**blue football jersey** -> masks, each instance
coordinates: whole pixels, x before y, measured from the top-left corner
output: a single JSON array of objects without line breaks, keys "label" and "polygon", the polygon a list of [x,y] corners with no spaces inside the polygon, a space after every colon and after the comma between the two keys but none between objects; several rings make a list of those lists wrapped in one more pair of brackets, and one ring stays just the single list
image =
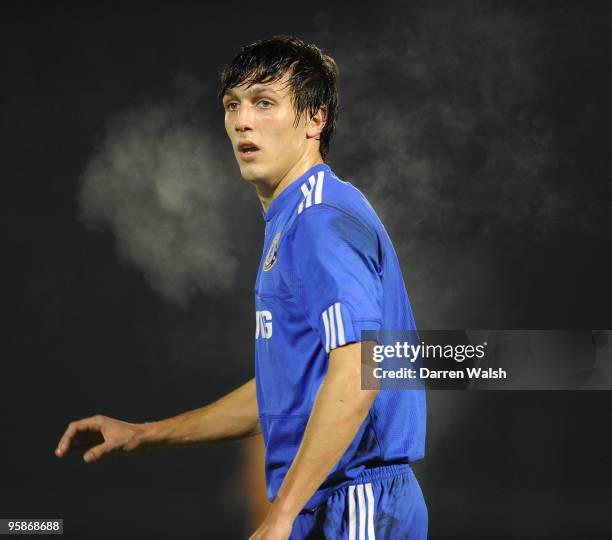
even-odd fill
[{"label": "blue football jersey", "polygon": [[[260,422],[266,448],[266,478],[268,499],[274,499],[298,450],[320,385],[327,371],[330,351],[339,346],[360,341],[362,330],[416,330],[415,324],[396,253],[384,227],[364,195],[350,183],[340,180],[325,162],[314,166],[277,196],[263,214],[265,225],[264,249],[255,284],[256,326],[256,383]],[[424,390],[383,391],[378,394],[367,416],[347,450],[305,507],[310,510],[325,500],[334,490],[351,482],[367,468],[414,461],[424,456],[426,409]]]}]

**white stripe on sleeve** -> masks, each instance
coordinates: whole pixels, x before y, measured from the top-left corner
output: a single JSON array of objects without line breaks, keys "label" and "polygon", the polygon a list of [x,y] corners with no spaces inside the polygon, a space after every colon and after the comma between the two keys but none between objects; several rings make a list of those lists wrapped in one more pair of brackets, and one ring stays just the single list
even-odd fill
[{"label": "white stripe on sleeve", "polygon": [[342,317],[341,310],[341,306],[339,302],[336,302],[334,306],[335,306],[336,321],[337,325],[338,337],[338,345],[340,346],[346,344],[344,330]]},{"label": "white stripe on sleeve", "polygon": [[327,314],[327,310],[324,310],[322,314],[325,332],[325,350],[328,354],[330,350],[329,344],[330,346],[330,333],[329,322]]},{"label": "white stripe on sleeve", "polygon": [[307,193],[306,198],[305,207],[307,208],[311,206],[312,204],[312,200],[313,188],[315,184],[315,180],[314,175],[311,175],[308,180],[310,184],[310,188]]},{"label": "white stripe on sleeve", "polygon": [[335,325],[336,327],[333,305],[332,305],[328,308],[328,312],[330,321],[330,331],[331,335],[330,342],[330,350],[334,348],[336,348],[336,332]]},{"label": "white stripe on sleeve", "polygon": [[306,184],[307,183],[303,183],[300,187],[303,195],[304,195],[305,199],[309,194],[309,190]]},{"label": "white stripe on sleeve", "polygon": [[323,185],[324,173],[323,171],[319,171],[317,177],[317,179],[315,191],[315,204],[320,204],[322,201],[322,191]]}]

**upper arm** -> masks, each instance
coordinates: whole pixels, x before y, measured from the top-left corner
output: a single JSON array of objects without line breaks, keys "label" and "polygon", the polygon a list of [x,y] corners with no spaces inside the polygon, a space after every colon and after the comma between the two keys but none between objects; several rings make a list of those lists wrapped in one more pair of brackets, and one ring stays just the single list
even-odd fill
[{"label": "upper arm", "polygon": [[305,315],[312,328],[317,329],[327,352],[332,352],[335,348],[361,341],[361,330],[378,330],[382,324],[382,283],[377,232],[335,207],[318,206],[307,209],[298,219],[290,232],[289,253],[291,276],[298,300],[304,308]]},{"label": "upper arm", "polygon": [[330,351],[328,372],[332,372],[341,373],[348,376],[358,374],[360,374],[361,364],[361,342],[354,342],[349,344],[335,348]]},{"label": "upper arm", "polygon": [[373,385],[369,383],[365,390],[362,384],[362,370],[367,370],[363,373],[367,376],[368,372],[367,360],[369,351],[373,342],[363,342],[355,342],[333,349],[330,353],[328,370],[326,375],[326,379],[331,380],[336,385],[346,386],[355,397],[359,395],[368,401],[374,398],[380,389],[380,385]]}]

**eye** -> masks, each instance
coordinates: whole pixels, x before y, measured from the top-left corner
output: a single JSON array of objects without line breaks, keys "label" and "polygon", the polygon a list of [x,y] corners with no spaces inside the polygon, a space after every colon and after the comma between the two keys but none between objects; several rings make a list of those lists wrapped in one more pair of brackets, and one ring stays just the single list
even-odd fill
[{"label": "eye", "polygon": [[266,105],[260,108],[269,109],[273,104],[268,100],[263,99],[258,102],[258,106],[261,105]]},{"label": "eye", "polygon": [[237,109],[237,107],[238,103],[234,101],[230,102],[229,101],[226,105],[226,109],[229,111],[233,111]]}]

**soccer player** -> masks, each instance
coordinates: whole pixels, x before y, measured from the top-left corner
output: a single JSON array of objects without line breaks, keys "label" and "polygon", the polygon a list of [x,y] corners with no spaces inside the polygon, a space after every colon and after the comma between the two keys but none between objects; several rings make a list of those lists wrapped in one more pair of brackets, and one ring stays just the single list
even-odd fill
[{"label": "soccer player", "polygon": [[88,447],[83,459],[89,463],[112,451],[131,452],[144,447],[191,445],[238,439],[262,432],[266,448],[265,469],[270,511],[250,540],[325,539],[421,539],[427,536],[427,508],[410,463],[423,457],[425,433],[425,391],[361,390],[361,333],[365,330],[415,330],[415,325],[396,254],[384,227],[361,191],[336,176],[326,160],[338,113],[338,72],[334,60],[315,46],[292,36],[277,36],[244,46],[220,75],[219,96],[225,110],[225,126],[243,179],[253,185],[262,204],[265,227],[264,247],[255,285],[255,378],[208,406],[157,422],[131,424],[99,415],[70,423],[55,452],[61,458],[76,444]]}]

